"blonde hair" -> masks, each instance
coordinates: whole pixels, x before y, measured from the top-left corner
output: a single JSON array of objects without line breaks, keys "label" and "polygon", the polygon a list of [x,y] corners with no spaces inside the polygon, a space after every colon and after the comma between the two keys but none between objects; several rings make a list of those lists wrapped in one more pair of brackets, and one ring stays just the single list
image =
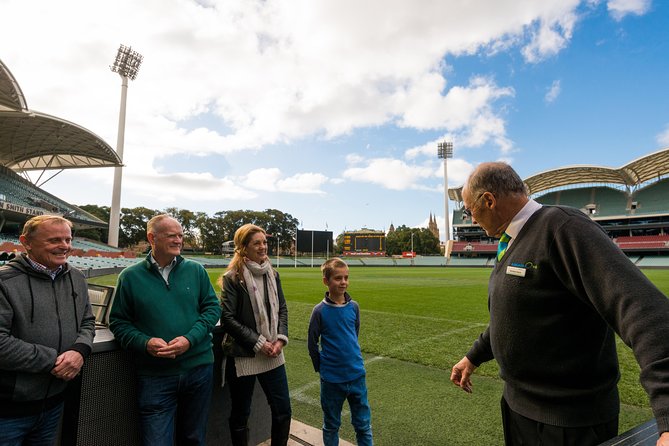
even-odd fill
[{"label": "blonde hair", "polygon": [[57,215],[41,215],[30,218],[24,225],[21,235],[28,239],[32,236],[39,227],[41,225],[47,222],[56,222],[66,224],[71,230],[73,226],[71,222],[65,218]]},{"label": "blonde hair", "polygon": [[238,274],[241,272],[244,265],[244,259],[246,256],[246,248],[253,236],[258,233],[266,235],[266,231],[260,227],[253,224],[245,224],[236,230],[233,238],[235,247],[233,259],[231,261],[228,266],[227,271],[233,271]]},{"label": "blonde hair", "polygon": [[321,271],[325,279],[328,281],[336,268],[348,268],[348,266],[342,259],[338,257],[334,257],[327,260],[321,265]]}]

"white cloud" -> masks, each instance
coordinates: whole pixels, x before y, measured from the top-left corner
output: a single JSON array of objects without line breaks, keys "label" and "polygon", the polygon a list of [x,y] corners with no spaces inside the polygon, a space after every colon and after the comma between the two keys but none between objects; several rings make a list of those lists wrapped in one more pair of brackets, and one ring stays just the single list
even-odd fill
[{"label": "white cloud", "polygon": [[555,80],[548,89],[546,94],[545,96],[545,100],[547,103],[551,103],[555,101],[560,94],[561,90],[561,81],[559,80]]},{"label": "white cloud", "polygon": [[207,173],[185,173],[163,174],[155,173],[142,175],[134,173],[124,176],[123,181],[124,188],[132,190],[139,195],[145,198],[148,206],[156,207],[160,204],[167,204],[186,199],[191,199],[196,196],[203,201],[215,201],[223,198],[234,201],[251,199],[257,197],[256,193],[239,186],[229,178],[218,179]]},{"label": "white cloud", "polygon": [[[38,0],[42,14],[31,14],[31,21],[11,20],[0,31],[3,40],[26,33],[34,38],[18,40],[2,54],[19,79],[33,108],[78,121],[112,141],[115,134],[119,78],[106,69],[113,59],[119,41],[130,45],[145,56],[136,81],[130,81],[128,127],[141,120],[143,125],[135,130],[153,142],[162,136],[172,151],[207,153],[221,153],[290,140],[321,132],[329,136],[348,133],[357,128],[393,122],[417,128],[461,128],[470,124],[484,106],[506,94],[503,86],[447,86],[442,70],[442,57],[530,42],[526,50],[528,61],[557,53],[570,37],[577,2],[558,0],[521,4],[514,0],[469,2],[457,5],[426,1],[417,4],[400,1],[369,1],[362,5],[353,1],[207,1],[206,8],[193,3],[170,0],[163,2],[96,2],[95,6],[82,0],[62,4]],[[202,113],[213,113],[227,129],[223,135],[212,129],[188,132],[178,124]],[[23,17],[35,6],[14,0],[2,7],[7,16]],[[162,147],[148,148],[157,157],[166,149]],[[463,100],[472,99],[471,108],[463,107]],[[137,143],[129,135],[128,150]]]},{"label": "white cloud", "polygon": [[321,194],[325,193],[319,188],[329,179],[324,175],[319,173],[299,173],[287,178],[283,178],[280,169],[276,168],[260,168],[252,171],[247,174],[242,181],[245,186],[250,189],[275,192],[282,192],[306,194]]},{"label": "white cloud", "polygon": [[544,19],[540,20],[530,31],[531,37],[531,41],[522,49],[522,53],[526,60],[531,63],[536,63],[555,55],[565,48],[571,38],[574,26],[577,19],[576,14],[571,11],[565,11],[565,15],[561,17],[552,17],[548,20]]},{"label": "white cloud", "polygon": [[667,124],[664,130],[656,136],[656,139],[659,144],[663,147],[669,147],[669,124]]},{"label": "white cloud", "polygon": [[350,167],[343,172],[343,177],[350,180],[354,181],[371,183],[379,185],[387,189],[395,190],[418,189],[427,189],[418,182],[434,175],[434,169],[427,166],[410,165],[400,160],[389,158],[368,159],[363,167]]},{"label": "white cloud", "polygon": [[642,15],[649,11],[651,4],[651,0],[609,0],[607,3],[607,9],[613,18],[618,21],[622,20],[625,16],[630,14],[637,15]]},{"label": "white cloud", "polygon": [[281,176],[281,171],[277,168],[259,168],[251,171],[246,175],[242,182],[244,186],[257,190],[268,191],[276,191],[277,187],[276,184]]},{"label": "white cloud", "polygon": [[[502,154],[511,151],[514,145],[507,135],[503,101],[513,101],[514,90],[476,73],[466,84],[452,84],[445,59],[466,54],[488,55],[519,48],[528,62],[536,63],[559,52],[568,44],[577,19],[578,0],[547,0],[532,3],[513,0],[454,2],[383,0],[264,1],[258,0],[218,0],[145,2],[72,0],[67,2],[4,0],[2,16],[18,18],[6,21],[0,29],[0,41],[13,43],[4,47],[1,56],[18,80],[31,108],[71,120],[97,133],[114,146],[117,136],[120,78],[109,70],[120,42],[131,46],[145,56],[137,78],[129,84],[124,161],[127,184],[146,195],[162,192],[177,181],[186,195],[212,199],[225,190],[226,197],[252,197],[255,191],[320,192],[328,176],[317,173],[302,173],[286,178],[273,169],[253,171],[242,177],[207,178],[187,172],[169,175],[156,169],[155,160],[165,156],[227,154],[243,150],[256,150],[313,136],[331,138],[363,128],[387,125],[423,130],[436,129],[454,137],[458,149],[493,144]],[[415,188],[432,168],[387,158],[365,161],[360,157],[357,172],[388,188]],[[631,3],[610,2],[609,9],[635,11]],[[212,193],[194,195],[190,182]],[[388,168],[394,179],[384,179],[377,167]]]},{"label": "white cloud", "polygon": [[288,178],[278,181],[277,186],[280,191],[287,192],[310,194],[323,194],[326,193],[319,188],[327,182],[328,178],[324,175],[319,173],[300,173]]}]

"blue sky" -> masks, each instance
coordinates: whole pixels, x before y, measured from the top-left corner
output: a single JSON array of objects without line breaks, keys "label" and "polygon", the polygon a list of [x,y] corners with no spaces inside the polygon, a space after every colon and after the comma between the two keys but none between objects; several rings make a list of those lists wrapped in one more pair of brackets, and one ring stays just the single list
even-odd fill
[{"label": "blue sky", "polygon": [[[201,0],[66,2],[0,0],[0,14],[8,19],[0,30],[0,57],[20,83],[30,108],[76,122],[99,135],[115,148],[120,96],[120,78],[109,70],[119,44],[130,45],[145,56],[138,77],[129,84],[122,206],[175,207],[211,213],[222,210],[279,208],[299,219],[305,229],[387,229],[389,225],[425,226],[432,212],[444,226],[443,167],[436,155],[438,141],[452,140],[456,152],[449,164],[449,187],[459,187],[478,162],[504,159],[524,177],[567,165],[592,164],[617,167],[669,145],[669,2],[645,0],[487,0],[457,1],[249,0],[227,1]],[[63,172],[43,188],[75,204],[111,204],[112,169],[83,169]]]}]

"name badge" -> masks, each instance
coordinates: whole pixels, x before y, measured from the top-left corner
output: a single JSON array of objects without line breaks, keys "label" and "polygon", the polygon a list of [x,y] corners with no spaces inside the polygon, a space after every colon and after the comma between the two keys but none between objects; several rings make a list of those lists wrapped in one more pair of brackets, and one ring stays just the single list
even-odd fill
[{"label": "name badge", "polygon": [[525,277],[526,273],[526,268],[511,266],[507,266],[506,273],[507,275],[511,275],[521,277]]}]

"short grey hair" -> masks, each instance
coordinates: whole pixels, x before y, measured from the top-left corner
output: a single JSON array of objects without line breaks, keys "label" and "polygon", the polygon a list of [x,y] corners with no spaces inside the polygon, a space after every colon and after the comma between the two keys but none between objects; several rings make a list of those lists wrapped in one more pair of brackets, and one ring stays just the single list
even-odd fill
[{"label": "short grey hair", "polygon": [[156,229],[164,220],[169,219],[176,221],[178,221],[168,214],[160,214],[151,218],[147,223],[147,229],[146,227],[147,235],[150,233],[156,234]]},{"label": "short grey hair", "polygon": [[486,192],[490,192],[496,196],[502,196],[522,194],[527,196],[528,192],[527,187],[520,177],[512,167],[506,163],[502,162],[481,163],[470,176],[467,183],[470,195],[474,196]]}]

